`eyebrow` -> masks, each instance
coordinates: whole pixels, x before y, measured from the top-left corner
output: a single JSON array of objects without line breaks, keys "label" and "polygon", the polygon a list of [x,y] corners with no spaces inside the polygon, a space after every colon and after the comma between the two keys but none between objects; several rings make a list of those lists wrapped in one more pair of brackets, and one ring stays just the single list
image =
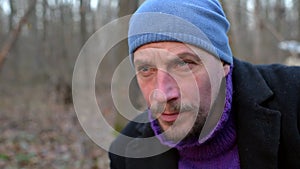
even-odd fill
[{"label": "eyebrow", "polygon": [[134,61],[134,67],[142,65],[151,65],[151,63],[148,59],[146,60],[139,60],[141,59]]},{"label": "eyebrow", "polygon": [[201,61],[200,57],[196,54],[192,52],[182,52],[184,53],[180,53],[176,55],[181,59],[183,59],[191,57],[197,61]]}]

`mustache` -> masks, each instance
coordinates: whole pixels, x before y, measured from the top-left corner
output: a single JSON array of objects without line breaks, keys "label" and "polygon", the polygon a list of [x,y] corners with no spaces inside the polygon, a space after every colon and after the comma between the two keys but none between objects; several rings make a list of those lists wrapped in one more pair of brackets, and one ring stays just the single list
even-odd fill
[{"label": "mustache", "polygon": [[167,110],[167,111],[172,112],[197,112],[197,111],[199,108],[200,107],[189,103],[186,103],[176,102],[164,103],[155,102],[151,104],[150,109],[152,113],[156,114],[161,113]]}]

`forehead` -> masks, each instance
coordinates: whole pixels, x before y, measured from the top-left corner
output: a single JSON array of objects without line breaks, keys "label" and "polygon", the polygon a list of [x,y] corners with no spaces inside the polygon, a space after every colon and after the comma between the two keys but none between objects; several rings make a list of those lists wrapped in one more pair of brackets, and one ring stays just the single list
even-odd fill
[{"label": "forehead", "polygon": [[177,55],[183,53],[189,53],[194,54],[194,52],[191,48],[191,46],[182,43],[176,42],[154,42],[156,43],[152,43],[144,45],[137,49],[134,53],[134,61],[136,58],[143,59],[139,57],[143,57],[144,54],[150,54],[155,55],[158,51],[163,52],[169,53],[175,55]]}]

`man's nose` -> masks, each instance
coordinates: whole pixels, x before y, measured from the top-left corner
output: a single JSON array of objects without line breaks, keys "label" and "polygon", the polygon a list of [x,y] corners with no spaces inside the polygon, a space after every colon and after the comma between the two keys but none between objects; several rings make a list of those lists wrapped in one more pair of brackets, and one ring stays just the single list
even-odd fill
[{"label": "man's nose", "polygon": [[180,93],[176,80],[167,72],[160,70],[157,72],[156,83],[156,91],[155,91],[153,96],[156,101],[161,102],[167,102],[171,100],[177,99],[180,97]]}]

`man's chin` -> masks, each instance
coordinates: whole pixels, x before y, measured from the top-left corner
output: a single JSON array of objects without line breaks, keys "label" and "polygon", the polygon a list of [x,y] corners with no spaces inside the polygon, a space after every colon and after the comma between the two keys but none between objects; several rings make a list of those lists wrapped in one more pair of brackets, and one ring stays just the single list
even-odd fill
[{"label": "man's chin", "polygon": [[163,127],[164,131],[163,135],[164,137],[167,141],[178,142],[182,140],[192,134],[190,128],[192,127],[177,125],[173,124],[173,125],[167,127]]},{"label": "man's chin", "polygon": [[164,131],[163,136],[165,139],[165,140],[177,143],[183,140],[189,140],[192,138],[198,138],[200,134],[202,128],[201,125],[193,124],[195,125],[191,126],[192,122],[190,123],[181,123],[177,124],[175,123],[171,125],[166,124],[164,123],[160,123],[160,125],[163,130]]}]

